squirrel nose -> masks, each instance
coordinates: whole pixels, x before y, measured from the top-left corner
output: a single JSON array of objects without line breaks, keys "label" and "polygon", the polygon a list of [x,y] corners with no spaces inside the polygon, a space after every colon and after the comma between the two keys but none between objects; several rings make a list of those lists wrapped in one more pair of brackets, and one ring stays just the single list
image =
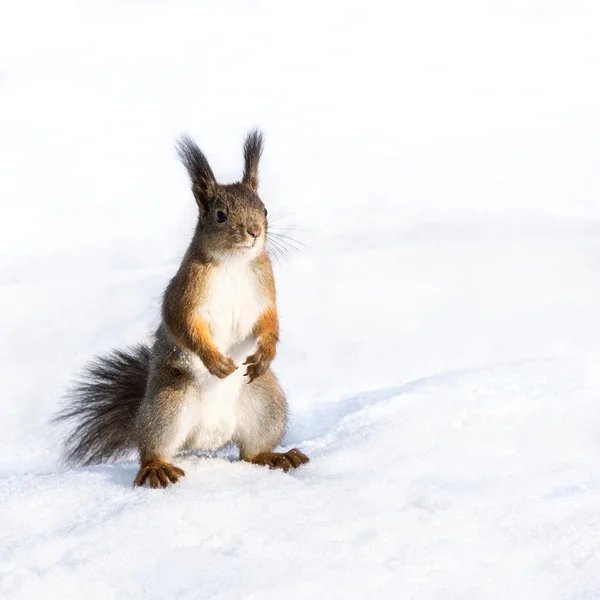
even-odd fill
[{"label": "squirrel nose", "polygon": [[262,228],[258,225],[252,225],[247,228],[247,231],[249,235],[256,239],[260,236],[262,232]]}]

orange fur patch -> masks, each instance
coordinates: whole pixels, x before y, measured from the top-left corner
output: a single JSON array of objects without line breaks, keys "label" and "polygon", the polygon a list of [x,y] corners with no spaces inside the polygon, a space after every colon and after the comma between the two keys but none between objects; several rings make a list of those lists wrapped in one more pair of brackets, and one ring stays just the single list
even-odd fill
[{"label": "orange fur patch", "polygon": [[260,344],[266,352],[275,356],[276,346],[279,339],[279,322],[276,307],[272,305],[266,309],[259,318],[254,328],[254,334],[258,339]]}]

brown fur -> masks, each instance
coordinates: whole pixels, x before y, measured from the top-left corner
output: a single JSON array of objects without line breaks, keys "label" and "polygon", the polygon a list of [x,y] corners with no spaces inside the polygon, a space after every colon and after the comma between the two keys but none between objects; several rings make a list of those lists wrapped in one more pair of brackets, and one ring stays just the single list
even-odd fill
[{"label": "brown fur", "polygon": [[268,369],[276,354],[276,348],[279,338],[279,324],[277,312],[274,303],[265,310],[259,318],[254,328],[253,332],[258,341],[258,347],[255,353],[247,358],[244,364],[248,366],[246,373],[248,375],[250,382],[264,374]]}]

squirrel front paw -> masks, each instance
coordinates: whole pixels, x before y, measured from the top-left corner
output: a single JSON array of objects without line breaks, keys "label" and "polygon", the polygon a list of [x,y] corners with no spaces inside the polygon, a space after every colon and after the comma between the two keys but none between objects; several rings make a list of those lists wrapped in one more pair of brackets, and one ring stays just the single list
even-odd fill
[{"label": "squirrel front paw", "polygon": [[215,353],[210,355],[201,357],[203,362],[210,374],[222,379],[226,378],[234,372],[238,367],[231,358],[220,353]]},{"label": "squirrel front paw", "polygon": [[245,374],[249,379],[248,384],[266,373],[275,355],[267,348],[265,346],[259,345],[257,350],[253,355],[249,356],[243,364],[247,366],[247,369]]}]

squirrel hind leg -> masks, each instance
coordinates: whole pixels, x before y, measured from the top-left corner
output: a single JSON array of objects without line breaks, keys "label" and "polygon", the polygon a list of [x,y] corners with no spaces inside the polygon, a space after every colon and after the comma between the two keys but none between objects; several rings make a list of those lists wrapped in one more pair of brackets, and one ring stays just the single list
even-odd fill
[{"label": "squirrel hind leg", "polygon": [[161,487],[165,488],[170,484],[176,484],[181,477],[185,476],[185,472],[181,469],[165,461],[158,459],[151,459],[143,462],[141,467],[134,481],[134,487],[142,486],[147,482],[151,488],[156,488]]},{"label": "squirrel hind leg", "polygon": [[285,433],[287,422],[287,404],[285,395],[272,371],[269,369],[263,376],[244,386],[240,400],[240,416],[235,438],[240,450],[240,458],[245,461],[260,465],[268,466],[273,469],[278,468],[286,472],[310,461],[308,457],[296,448],[283,453],[273,452],[274,448],[280,443]]},{"label": "squirrel hind leg", "polygon": [[281,469],[285,472],[287,472],[309,462],[309,458],[299,450],[294,448],[286,452],[281,453],[273,452],[267,452],[261,453],[249,459],[249,462],[259,465],[267,466],[272,469]]},{"label": "squirrel hind leg", "polygon": [[140,458],[140,469],[134,481],[134,487],[141,486],[147,483],[151,488],[165,487],[176,482],[185,475],[184,471],[170,463],[173,456],[183,448],[193,425],[185,416],[187,407],[195,390],[189,384],[189,376],[182,372],[164,367],[150,377],[146,396],[137,415],[136,428]]}]

